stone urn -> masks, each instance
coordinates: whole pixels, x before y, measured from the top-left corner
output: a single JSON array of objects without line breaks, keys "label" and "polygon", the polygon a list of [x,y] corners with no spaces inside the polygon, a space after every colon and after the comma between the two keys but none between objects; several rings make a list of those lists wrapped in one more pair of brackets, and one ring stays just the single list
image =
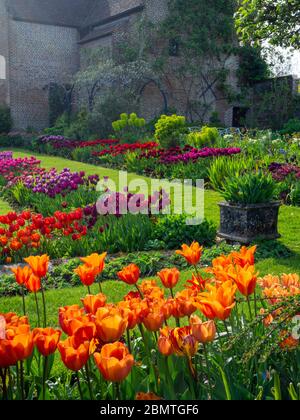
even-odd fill
[{"label": "stone urn", "polygon": [[218,237],[229,242],[237,242],[243,244],[248,244],[257,240],[271,240],[279,238],[281,236],[278,232],[278,218],[281,201],[269,202],[271,203],[259,204],[239,205],[226,202],[219,203],[220,209],[220,228],[218,233]]}]

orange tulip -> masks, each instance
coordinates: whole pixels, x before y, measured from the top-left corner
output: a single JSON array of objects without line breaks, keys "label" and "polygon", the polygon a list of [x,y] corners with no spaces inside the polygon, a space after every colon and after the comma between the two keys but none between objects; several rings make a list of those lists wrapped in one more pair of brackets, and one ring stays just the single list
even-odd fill
[{"label": "orange tulip", "polygon": [[84,303],[83,304],[86,312],[92,314],[96,314],[97,310],[100,308],[105,306],[106,302],[106,297],[104,294],[100,293],[96,295],[88,295],[83,299],[80,300]]},{"label": "orange tulip", "polygon": [[194,293],[192,289],[184,289],[184,290],[176,294],[173,309],[173,315],[177,318],[188,316],[189,317],[197,309],[194,303]]},{"label": "orange tulip", "polygon": [[163,399],[152,392],[144,393],[142,392],[138,392],[136,395],[135,400],[148,401],[158,401]]},{"label": "orange tulip", "polygon": [[74,271],[79,277],[83,285],[90,287],[95,281],[96,279],[96,275],[94,270],[93,267],[91,267],[86,265],[82,265],[77,268]]},{"label": "orange tulip", "polygon": [[158,276],[162,282],[164,286],[164,287],[172,289],[176,286],[179,280],[180,274],[179,270],[177,268],[173,268],[171,269],[164,269],[157,273]]},{"label": "orange tulip", "polygon": [[137,283],[140,277],[140,271],[138,266],[134,264],[130,264],[130,265],[126,267],[122,270],[117,273],[118,276],[120,280],[128,284],[129,285],[133,285]]},{"label": "orange tulip", "polygon": [[218,318],[218,319],[223,321],[227,319],[230,315],[232,310],[235,305],[235,295],[237,288],[230,280],[221,284],[218,288],[212,285],[208,284],[207,286],[208,292],[204,292],[198,295],[195,299],[195,304],[207,318],[212,319]]},{"label": "orange tulip", "polygon": [[49,256],[45,254],[41,256],[31,256],[23,260],[28,263],[31,268],[33,272],[37,277],[42,278],[47,274],[49,262]]},{"label": "orange tulip", "polygon": [[257,275],[255,272],[255,266],[247,266],[242,267],[240,266],[233,267],[229,269],[228,273],[230,277],[236,284],[240,293],[246,297],[254,293],[256,287],[257,281]]},{"label": "orange tulip", "polygon": [[165,327],[160,330],[160,335],[158,339],[158,349],[161,354],[165,356],[169,356],[174,353],[170,337],[170,331],[169,327]]},{"label": "orange tulip", "polygon": [[107,344],[103,346],[100,353],[95,353],[94,356],[96,364],[98,368],[103,376],[105,380],[113,382],[120,382],[124,380],[129,374],[134,364],[134,358],[129,352],[126,346],[123,343],[117,342],[113,344]]},{"label": "orange tulip", "polygon": [[72,335],[72,330],[70,326],[70,323],[75,319],[82,319],[83,313],[83,309],[81,308],[77,305],[71,305],[73,306],[68,306],[59,308],[59,323],[64,333],[65,333],[70,336]]},{"label": "orange tulip", "polygon": [[187,281],[187,283],[186,287],[191,289],[196,292],[199,292],[204,291],[207,280],[206,280],[200,276],[202,275],[198,274],[196,276],[193,272],[192,277],[192,279]]},{"label": "orange tulip", "polygon": [[190,318],[190,324],[192,331],[193,336],[195,337],[197,341],[201,342],[202,344],[206,344],[210,342],[214,341],[216,334],[216,326],[214,322],[215,321],[202,322],[202,320],[196,315],[192,315]]},{"label": "orange tulip", "polygon": [[30,267],[26,266],[22,268],[23,267],[18,266],[17,268],[11,268],[10,270],[14,273],[17,283],[22,286],[28,282],[30,278],[33,273]]},{"label": "orange tulip", "polygon": [[41,278],[35,275],[36,274],[31,274],[31,275],[25,284],[26,288],[31,292],[33,293],[37,293],[41,288]]},{"label": "orange tulip", "polygon": [[196,339],[192,334],[191,327],[187,326],[188,327],[176,328],[170,331],[170,340],[175,354],[179,356],[186,356],[190,358],[194,356],[198,349],[198,343]]},{"label": "orange tulip", "polygon": [[281,337],[285,337],[280,343],[279,345],[282,350],[289,351],[295,350],[299,346],[300,340],[295,338],[291,335],[288,335],[288,332],[283,330],[280,334]]},{"label": "orange tulip", "polygon": [[232,255],[234,263],[239,266],[244,267],[247,265],[249,265],[253,266],[255,262],[255,254],[258,246],[254,246],[248,249],[247,247],[243,246],[240,251],[241,252],[232,252],[231,256]]},{"label": "orange tulip", "polygon": [[61,356],[63,362],[67,368],[73,371],[78,371],[83,368],[86,364],[89,358],[89,343],[88,341],[77,346],[75,345],[73,337],[69,337],[64,341],[59,342],[57,346]]},{"label": "orange tulip", "polygon": [[187,244],[182,245],[182,250],[177,250],[175,254],[182,255],[190,265],[197,265],[199,262],[201,258],[203,250],[203,247],[200,247],[199,243],[194,241],[191,245],[192,246],[185,245]]},{"label": "orange tulip", "polygon": [[95,336],[96,334],[96,328],[94,322],[91,322],[91,318],[83,316],[81,319],[74,319],[70,320],[69,327],[71,334],[73,337],[74,341],[74,345],[77,347],[81,344],[87,341],[91,341]]},{"label": "orange tulip", "polygon": [[80,258],[81,261],[87,266],[93,268],[96,276],[100,274],[101,274],[104,269],[105,265],[105,259],[107,255],[107,252],[104,253],[100,255],[96,253],[94,253],[89,256],[84,258]]},{"label": "orange tulip", "polygon": [[97,334],[100,340],[105,343],[111,343],[117,341],[121,338],[125,331],[128,323],[126,318],[124,318],[119,310],[115,308],[109,308],[106,307],[98,309],[95,318],[95,323],[97,331]]},{"label": "orange tulip", "polygon": [[45,357],[49,356],[49,355],[54,353],[56,351],[59,340],[60,340],[61,332],[60,330],[56,330],[52,328],[37,328],[33,330],[34,340],[34,342],[39,352]]},{"label": "orange tulip", "polygon": [[151,308],[149,313],[143,320],[143,322],[147,330],[154,332],[154,331],[158,331],[162,326],[165,320],[164,314],[160,306],[159,306]]},{"label": "orange tulip", "polygon": [[8,328],[5,334],[5,338],[0,340],[0,368],[5,368],[14,365],[19,361],[22,361],[30,357],[33,351],[33,334],[29,330],[29,325],[21,325],[20,327],[16,327],[13,329]]}]

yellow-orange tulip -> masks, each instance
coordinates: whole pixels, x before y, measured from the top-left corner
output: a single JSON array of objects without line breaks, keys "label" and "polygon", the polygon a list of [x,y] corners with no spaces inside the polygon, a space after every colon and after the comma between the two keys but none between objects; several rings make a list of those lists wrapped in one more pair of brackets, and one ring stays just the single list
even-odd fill
[{"label": "yellow-orange tulip", "polygon": [[195,337],[197,341],[201,342],[202,344],[206,344],[210,342],[214,341],[216,334],[216,326],[214,322],[215,321],[202,322],[202,320],[196,315],[192,315],[190,318],[190,324],[192,331],[193,336]]},{"label": "yellow-orange tulip", "polygon": [[171,269],[164,269],[157,273],[158,276],[162,282],[164,286],[164,287],[172,289],[176,286],[179,280],[180,274],[179,270],[177,268],[173,268]]},{"label": "yellow-orange tulip", "polygon": [[58,342],[58,349],[61,355],[62,360],[66,367],[71,370],[76,371],[81,370],[86,364],[89,358],[89,342],[87,341],[83,343],[78,346],[75,345],[73,337],[69,337],[64,341]]},{"label": "yellow-orange tulip", "polygon": [[257,273],[255,273],[255,266],[239,266],[233,267],[229,269],[228,273],[230,277],[236,284],[240,293],[246,297],[254,293],[256,287],[257,281]]},{"label": "yellow-orange tulip", "polygon": [[95,353],[94,356],[96,364],[98,368],[103,376],[105,380],[112,382],[120,382],[124,380],[129,374],[134,364],[134,358],[129,352],[126,346],[123,343],[117,342],[112,344],[107,344],[103,346],[100,353]]},{"label": "yellow-orange tulip", "polygon": [[95,318],[95,323],[97,331],[97,335],[100,340],[105,343],[112,343],[117,341],[121,338],[125,331],[127,327],[128,322],[126,318],[124,318],[119,310],[115,308],[109,308],[106,307],[98,309]]},{"label": "yellow-orange tulip", "polygon": [[96,295],[88,295],[83,299],[80,300],[84,303],[83,304],[86,312],[92,314],[96,314],[97,310],[100,308],[105,306],[107,297],[102,293],[100,293]]},{"label": "yellow-orange tulip", "polygon": [[34,338],[34,342],[38,350],[42,355],[46,357],[52,354],[56,351],[59,340],[60,340],[61,332],[60,330],[56,330],[52,328],[36,328],[33,332]]},{"label": "yellow-orange tulip", "polygon": [[38,277],[42,278],[47,274],[49,262],[49,256],[45,254],[41,256],[31,256],[23,260],[28,263],[32,270],[34,274]]},{"label": "yellow-orange tulip", "polygon": [[74,271],[79,277],[83,285],[90,287],[95,281],[96,279],[96,275],[94,270],[93,267],[91,267],[86,265],[82,265],[77,268]]},{"label": "yellow-orange tulip", "polygon": [[27,266],[23,267],[23,268],[19,266],[15,268],[11,268],[10,270],[14,273],[17,283],[22,286],[28,282],[30,278],[33,273],[31,268]]},{"label": "yellow-orange tulip", "polygon": [[145,393],[141,392],[138,392],[136,395],[135,400],[146,401],[158,401],[163,399],[152,392]]},{"label": "yellow-orange tulip", "polygon": [[235,264],[244,267],[247,265],[254,265],[255,261],[255,254],[258,246],[254,246],[250,248],[243,246],[238,253],[235,251],[231,253],[231,255]]},{"label": "yellow-orange tulip", "polygon": [[133,285],[137,283],[140,277],[140,271],[138,266],[134,264],[130,264],[130,265],[126,267],[122,270],[117,273],[119,279],[129,285]]},{"label": "yellow-orange tulip", "polygon": [[186,326],[188,327],[176,328],[170,331],[170,340],[175,354],[179,356],[186,356],[190,358],[194,356],[197,352],[198,348],[198,343],[195,337],[193,336],[192,331],[190,326]]},{"label": "yellow-orange tulip", "polygon": [[90,267],[93,268],[96,276],[100,274],[101,274],[104,269],[105,265],[105,259],[107,255],[107,252],[104,253],[100,255],[96,253],[94,253],[87,257],[81,258],[80,259],[85,265]]},{"label": "yellow-orange tulip", "polygon": [[238,288],[230,281],[222,283],[219,288],[209,284],[207,286],[208,292],[204,292],[198,295],[195,299],[195,304],[205,316],[209,319],[213,319],[217,318],[223,321],[227,319],[230,315],[232,310],[235,305],[235,295]]},{"label": "yellow-orange tulip", "polygon": [[192,246],[189,246],[185,244],[182,245],[182,250],[177,250],[175,254],[182,255],[190,265],[197,265],[199,262],[201,258],[203,250],[203,247],[200,247],[199,243],[194,241],[191,245]]},{"label": "yellow-orange tulip", "polygon": [[26,280],[25,286],[29,291],[33,293],[37,293],[41,288],[41,279],[40,277],[35,275],[36,274],[31,274],[31,275],[27,281]]}]

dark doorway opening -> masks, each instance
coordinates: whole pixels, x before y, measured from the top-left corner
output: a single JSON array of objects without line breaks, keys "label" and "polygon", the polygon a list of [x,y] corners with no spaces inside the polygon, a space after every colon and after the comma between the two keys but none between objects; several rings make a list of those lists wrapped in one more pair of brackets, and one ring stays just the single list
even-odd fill
[{"label": "dark doorway opening", "polygon": [[246,119],[247,113],[249,110],[249,108],[245,107],[234,107],[233,110],[233,115],[232,126],[236,128],[245,127],[246,123]]}]

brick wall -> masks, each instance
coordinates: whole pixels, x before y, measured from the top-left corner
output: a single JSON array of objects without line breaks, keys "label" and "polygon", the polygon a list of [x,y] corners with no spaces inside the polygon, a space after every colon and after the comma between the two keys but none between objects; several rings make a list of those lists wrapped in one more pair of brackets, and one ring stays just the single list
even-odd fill
[{"label": "brick wall", "polygon": [[15,128],[23,128],[32,127],[38,129],[42,129],[48,125],[48,93],[46,87],[50,82],[63,83],[70,80],[70,76],[77,71],[79,62],[77,41],[78,39],[78,34],[76,29],[71,28],[51,26],[10,20],[9,30],[10,84],[11,109]]}]

